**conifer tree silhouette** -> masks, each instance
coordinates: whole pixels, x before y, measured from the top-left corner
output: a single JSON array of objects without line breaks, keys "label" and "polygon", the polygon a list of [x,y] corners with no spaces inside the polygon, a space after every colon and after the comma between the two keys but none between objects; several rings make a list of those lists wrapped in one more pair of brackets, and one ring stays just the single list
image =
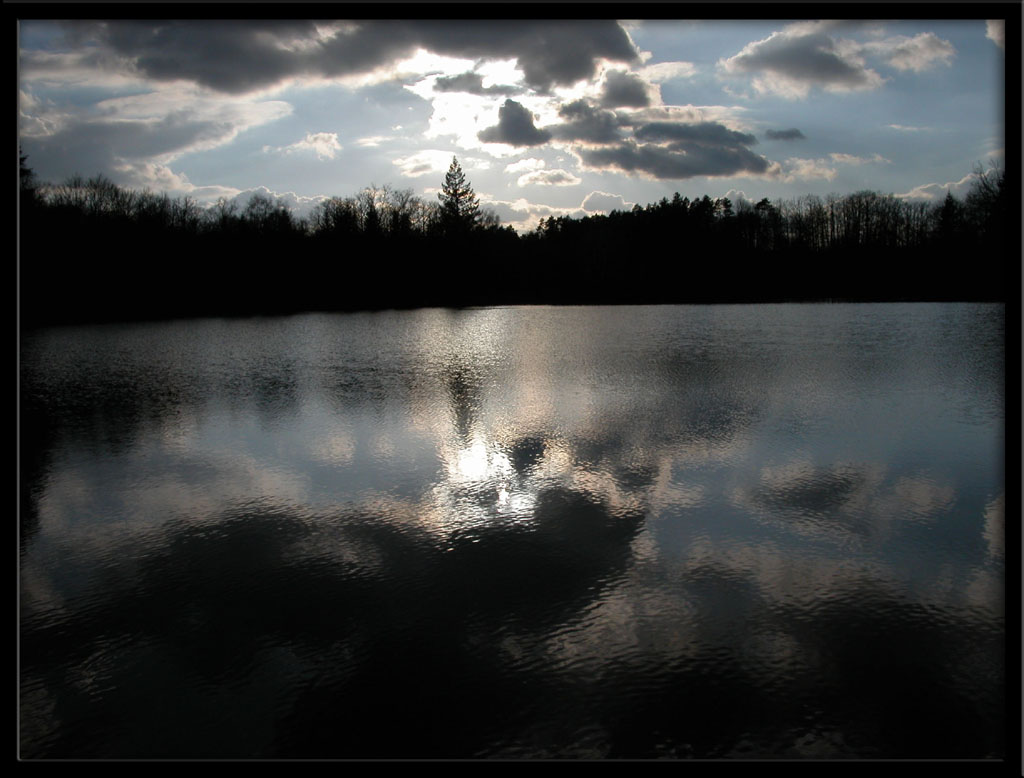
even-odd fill
[{"label": "conifer tree silhouette", "polygon": [[471,231],[478,224],[480,217],[480,209],[479,202],[456,157],[452,161],[438,197],[441,205],[441,223],[443,231],[447,234],[459,234]]}]

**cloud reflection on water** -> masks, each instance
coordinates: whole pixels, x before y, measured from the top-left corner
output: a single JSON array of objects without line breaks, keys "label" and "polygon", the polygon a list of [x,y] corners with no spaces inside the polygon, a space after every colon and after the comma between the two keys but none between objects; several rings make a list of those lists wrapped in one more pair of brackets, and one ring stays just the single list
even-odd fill
[{"label": "cloud reflection on water", "polygon": [[[101,327],[84,335],[87,348],[67,349],[74,330],[44,334],[27,362],[32,395],[26,420],[47,430],[34,486],[35,529],[22,548],[22,626],[28,749],[40,755],[83,746],[60,720],[75,715],[65,684],[106,714],[134,708],[145,693],[167,695],[175,704],[147,719],[154,728],[205,726],[224,735],[221,748],[311,755],[333,741],[320,717],[326,710],[350,747],[387,748],[371,728],[388,714],[383,700],[359,717],[337,695],[369,702],[375,690],[414,688],[407,710],[391,714],[409,755],[463,747],[491,755],[650,754],[733,756],[770,748],[774,755],[864,756],[896,749],[894,736],[868,726],[876,702],[840,703],[862,671],[848,640],[878,652],[887,629],[905,638],[893,657],[870,654],[882,674],[867,685],[882,700],[882,682],[925,684],[929,672],[941,678],[966,650],[972,658],[931,704],[950,712],[1000,672],[993,653],[1001,611],[1002,501],[935,456],[904,403],[923,394],[939,363],[947,380],[934,407],[968,429],[965,446],[993,434],[982,411],[964,420],[962,395],[976,391],[979,374],[959,375],[937,343],[930,363],[913,326],[896,337],[901,311],[876,313],[882,345],[853,338],[826,317],[810,330],[800,324],[806,308],[757,310],[571,309],[436,311],[208,324],[169,325],[124,332],[113,372]],[[410,736],[434,694],[465,704],[461,735],[439,744],[429,730]],[[96,744],[161,756],[177,742],[134,725]],[[269,694],[275,704],[236,713],[261,739],[194,712],[198,705],[236,710]],[[148,664],[182,683],[132,691],[127,670]],[[992,714],[970,702],[970,719],[949,745],[966,748]],[[718,700],[717,728],[678,706]],[[481,713],[490,694],[506,694],[520,713]],[[536,729],[566,716],[577,728],[560,739]],[[861,723],[871,743],[850,742],[841,715]],[[451,679],[459,673],[491,679],[487,693]],[[929,647],[899,626],[902,618],[938,642]],[[961,537],[973,537],[980,553],[948,551]],[[925,663],[900,681],[898,666],[916,656]],[[657,734],[665,709],[677,712],[672,732]],[[217,751],[217,744],[196,737],[189,747]],[[632,714],[618,707],[617,694],[635,704]],[[823,678],[839,686],[815,691]]]}]

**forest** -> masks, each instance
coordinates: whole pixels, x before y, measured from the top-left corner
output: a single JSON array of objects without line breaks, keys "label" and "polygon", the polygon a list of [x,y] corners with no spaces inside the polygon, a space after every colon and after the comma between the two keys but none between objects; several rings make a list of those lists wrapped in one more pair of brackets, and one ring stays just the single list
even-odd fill
[{"label": "forest", "polygon": [[937,203],[912,201],[870,191],[757,202],[675,196],[629,210],[576,218],[549,217],[527,234],[519,234],[482,206],[455,158],[435,202],[422,201],[410,190],[370,186],[352,196],[324,198],[306,219],[297,217],[283,202],[255,193],[244,206],[225,199],[205,208],[190,198],[122,188],[103,176],[71,178],[61,184],[40,183],[21,155],[19,211],[19,315],[22,326],[206,316],[231,316],[443,306],[452,307],[516,304],[619,304],[831,301],[1003,301],[1017,279],[1005,257],[1020,246],[1009,227],[1010,202],[1005,170],[976,167],[974,185],[962,200],[950,194]]}]

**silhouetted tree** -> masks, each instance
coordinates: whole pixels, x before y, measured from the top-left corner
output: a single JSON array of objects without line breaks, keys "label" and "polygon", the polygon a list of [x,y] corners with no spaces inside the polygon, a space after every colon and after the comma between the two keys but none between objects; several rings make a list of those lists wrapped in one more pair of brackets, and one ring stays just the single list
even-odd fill
[{"label": "silhouetted tree", "polygon": [[734,216],[733,205],[729,198],[720,198],[714,202],[716,216],[721,219],[728,219]]},{"label": "silhouetted tree", "polygon": [[359,216],[357,204],[352,198],[331,197],[317,204],[312,211],[310,218],[310,228],[315,236],[326,238],[341,239],[350,238],[359,232]]},{"label": "silhouetted tree", "polygon": [[389,236],[396,238],[404,238],[409,236],[413,229],[413,219],[416,208],[417,199],[411,189],[395,189],[385,184],[383,191],[383,197],[385,212],[384,218],[386,231]]},{"label": "silhouetted tree", "polygon": [[948,191],[942,203],[936,210],[936,238],[940,245],[947,246],[952,242],[959,240],[962,229],[963,215],[963,205]]},{"label": "silhouetted tree", "polygon": [[39,215],[41,198],[39,183],[34,172],[27,164],[27,155],[22,154],[19,147],[19,198],[18,205],[20,222],[19,227],[23,235],[36,230],[36,221]]},{"label": "silhouetted tree", "polygon": [[442,190],[438,195],[441,207],[441,225],[445,234],[458,234],[468,232],[477,226],[480,216],[480,203],[457,160],[454,156],[442,186]]},{"label": "silhouetted tree", "polygon": [[[963,201],[950,195],[938,203],[923,203],[869,191],[783,201],[671,196],[650,204],[583,217],[554,216],[542,219],[535,230],[521,237],[480,204],[455,157],[437,201],[424,202],[408,190],[371,186],[351,197],[329,197],[315,206],[307,224],[279,200],[258,192],[246,204],[224,199],[204,210],[192,199],[121,188],[102,176],[73,176],[58,186],[38,183],[19,148],[21,301],[36,323],[111,318],[421,306],[555,303],[752,301],[778,299],[1005,299],[1008,191],[1003,170],[975,168],[975,183]],[[636,252],[640,246],[676,246],[684,260],[666,272],[665,254]],[[721,257],[723,262],[688,261],[703,256]],[[952,271],[934,273],[937,262]],[[388,262],[366,261],[387,255]]]},{"label": "silhouetted tree", "polygon": [[1007,189],[1005,183],[1005,169],[994,164],[988,172],[979,164],[974,167],[975,180],[965,199],[965,216],[981,242],[995,250],[999,250],[1003,242],[1006,216],[1009,209]]},{"label": "silhouetted tree", "polygon": [[26,164],[28,156],[23,154],[19,146],[19,172],[20,194],[23,199],[35,199],[38,183],[33,170]]},{"label": "silhouetted tree", "polygon": [[280,236],[292,232],[296,226],[289,208],[281,201],[261,193],[255,193],[250,198],[246,205],[242,215],[245,222],[259,234]]}]

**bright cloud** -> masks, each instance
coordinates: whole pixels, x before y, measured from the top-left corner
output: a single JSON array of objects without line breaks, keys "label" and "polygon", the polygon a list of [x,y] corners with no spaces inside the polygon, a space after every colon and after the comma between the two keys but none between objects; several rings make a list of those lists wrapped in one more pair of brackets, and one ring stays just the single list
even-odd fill
[{"label": "bright cloud", "polygon": [[519,173],[539,170],[544,168],[546,163],[543,160],[535,158],[524,158],[506,166],[505,172],[510,173]]},{"label": "bright cloud", "polygon": [[530,202],[524,198],[520,198],[514,201],[481,198],[481,205],[492,210],[501,218],[503,222],[510,225],[518,232],[527,232],[535,228],[543,218],[567,216],[571,218],[579,218],[587,213],[578,207],[558,207]]},{"label": "bright cloud", "polygon": [[368,148],[377,147],[391,139],[387,136],[375,135],[377,136],[369,136],[356,139],[355,144],[361,147]]},{"label": "bright cloud", "polygon": [[319,132],[307,134],[302,140],[277,150],[287,153],[310,151],[314,153],[321,159],[334,159],[337,152],[342,150],[342,146],[338,141],[338,137],[336,133]]},{"label": "bright cloud", "polygon": [[451,163],[453,154],[447,151],[431,150],[424,150],[411,155],[393,160],[393,164],[397,167],[403,176],[413,178],[431,174],[444,174],[448,169]]},{"label": "bright cloud", "polygon": [[834,167],[830,167],[825,159],[812,159],[790,158],[785,161],[781,179],[786,182],[801,181],[820,179],[831,181],[836,177],[837,171]]},{"label": "bright cloud", "polygon": [[990,39],[1001,49],[1005,49],[1005,20],[986,20],[986,38]]},{"label": "bright cloud", "polygon": [[607,213],[614,210],[625,211],[631,209],[634,203],[626,201],[622,196],[605,192],[597,191],[592,191],[584,199],[581,205],[582,209],[588,212],[602,212]]},{"label": "bright cloud", "polygon": [[937,183],[931,183],[919,185],[904,193],[896,194],[898,198],[912,200],[937,201],[945,197],[947,193],[952,193],[955,197],[963,199],[971,189],[977,179],[977,175],[972,172],[955,182]]},{"label": "bright cloud", "polygon": [[693,63],[681,61],[655,63],[638,68],[635,72],[641,78],[652,83],[660,83],[676,79],[691,78],[697,74],[697,68]]}]

